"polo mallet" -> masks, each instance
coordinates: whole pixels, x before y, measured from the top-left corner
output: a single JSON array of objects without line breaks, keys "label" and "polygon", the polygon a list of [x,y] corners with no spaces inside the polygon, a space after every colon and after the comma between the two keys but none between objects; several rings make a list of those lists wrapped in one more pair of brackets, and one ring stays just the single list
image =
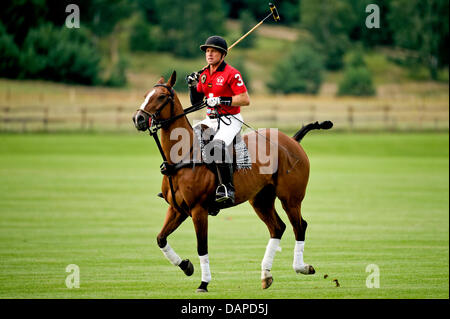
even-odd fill
[{"label": "polo mallet", "polygon": [[269,7],[271,11],[272,12],[268,15],[250,30],[244,35],[232,44],[228,49],[228,51],[230,50],[237,44],[245,38],[252,32],[262,24],[265,20],[271,16],[273,16],[273,17],[276,22],[280,21],[280,17],[276,8],[274,4],[273,3],[269,3]]}]

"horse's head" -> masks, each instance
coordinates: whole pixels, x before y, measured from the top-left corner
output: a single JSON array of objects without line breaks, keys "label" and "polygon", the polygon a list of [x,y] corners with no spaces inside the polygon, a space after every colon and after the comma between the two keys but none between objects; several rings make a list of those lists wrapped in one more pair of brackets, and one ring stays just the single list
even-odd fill
[{"label": "horse's head", "polygon": [[165,107],[169,104],[172,104],[174,100],[174,94],[173,87],[176,81],[176,72],[174,71],[166,84],[164,80],[162,76],[154,87],[145,95],[145,99],[138,110],[134,114],[132,119],[137,130],[145,131],[151,127],[152,121],[168,119],[170,116],[170,107]]}]

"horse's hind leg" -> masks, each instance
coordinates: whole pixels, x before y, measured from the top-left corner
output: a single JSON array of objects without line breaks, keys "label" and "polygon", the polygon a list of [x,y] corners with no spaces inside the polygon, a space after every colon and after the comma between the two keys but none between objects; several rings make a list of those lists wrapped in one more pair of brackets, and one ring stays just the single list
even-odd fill
[{"label": "horse's hind leg", "polygon": [[268,185],[256,195],[253,199],[249,201],[260,218],[267,226],[271,237],[267,245],[264,257],[261,264],[262,273],[261,274],[262,288],[265,289],[269,288],[273,281],[273,278],[270,272],[276,251],[278,249],[281,238],[285,230],[286,226],[280,218],[275,210],[274,203],[276,197],[273,185]]},{"label": "horse's hind leg", "polygon": [[304,247],[305,241],[305,235],[307,227],[307,222],[302,218],[301,213],[301,200],[292,201],[285,200],[281,200],[283,208],[286,212],[291,223],[292,224],[296,240],[294,251],[294,255],[293,266],[294,270],[298,273],[307,274],[314,274],[315,272],[314,267],[310,265],[304,263],[303,258]]},{"label": "horse's hind leg", "polygon": [[180,267],[187,276],[191,276],[193,274],[194,270],[193,264],[188,259],[182,260],[181,259],[170,246],[167,241],[167,237],[174,231],[178,228],[178,227],[187,217],[187,215],[182,214],[177,211],[170,206],[167,212],[165,220],[162,228],[160,232],[157,237],[157,241],[158,245],[166,258],[174,265]]}]

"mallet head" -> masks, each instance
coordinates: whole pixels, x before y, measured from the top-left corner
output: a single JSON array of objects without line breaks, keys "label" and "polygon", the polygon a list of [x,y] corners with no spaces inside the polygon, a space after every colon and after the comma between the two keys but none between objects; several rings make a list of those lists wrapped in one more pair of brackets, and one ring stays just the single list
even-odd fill
[{"label": "mallet head", "polygon": [[269,6],[272,13],[273,17],[276,22],[280,21],[280,17],[276,8],[274,4],[273,3],[269,3]]}]

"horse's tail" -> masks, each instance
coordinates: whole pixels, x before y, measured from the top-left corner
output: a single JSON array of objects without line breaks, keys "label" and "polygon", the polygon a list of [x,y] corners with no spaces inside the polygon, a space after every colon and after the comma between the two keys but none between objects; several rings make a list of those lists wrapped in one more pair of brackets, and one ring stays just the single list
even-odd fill
[{"label": "horse's tail", "polygon": [[300,143],[302,139],[309,131],[317,129],[322,129],[327,130],[333,127],[333,123],[330,121],[325,121],[319,124],[317,121],[315,123],[311,123],[304,126],[293,136],[293,139]]}]

